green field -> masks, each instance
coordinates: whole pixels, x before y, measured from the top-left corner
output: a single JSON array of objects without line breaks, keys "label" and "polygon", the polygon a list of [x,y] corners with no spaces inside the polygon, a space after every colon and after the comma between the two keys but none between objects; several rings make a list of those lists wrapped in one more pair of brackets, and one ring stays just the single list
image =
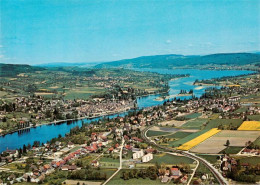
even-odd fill
[{"label": "green field", "polygon": [[242,107],[233,112],[236,113],[240,113],[245,112],[249,109],[246,107]]},{"label": "green field", "polygon": [[185,118],[189,119],[193,119],[198,117],[202,115],[201,113],[194,113],[184,116]]},{"label": "green field", "polygon": [[260,146],[260,137],[259,137],[252,143],[255,145]]},{"label": "green field", "polygon": [[9,170],[14,171],[18,173],[25,173],[25,169],[24,169],[26,165],[27,164],[19,163],[10,163],[4,166],[2,166],[2,168],[11,169]]},{"label": "green field", "polygon": [[159,179],[155,180],[151,180],[148,178],[142,179],[144,178],[133,178],[128,180],[124,180],[121,178],[122,176],[123,171],[131,171],[129,170],[120,170],[118,174],[107,183],[109,185],[120,185],[124,184],[129,185],[139,184],[141,185],[146,184],[153,185],[164,184],[162,183],[161,183]]},{"label": "green field", "polygon": [[247,116],[249,120],[254,121],[260,121],[260,115],[251,115]]},{"label": "green field", "polygon": [[186,137],[191,134],[193,133],[189,132],[184,132],[181,131],[177,132],[173,134],[165,136],[165,138],[176,138],[180,139]]},{"label": "green field", "polygon": [[96,95],[101,94],[106,92],[106,89],[102,88],[88,87],[80,87],[82,88],[72,89],[67,92],[66,91],[65,99],[73,99],[77,98],[84,99],[91,97],[90,96],[95,94]]},{"label": "green field", "polygon": [[217,162],[218,160],[218,156],[216,155],[197,155],[200,157],[205,159],[211,163],[213,164]]},{"label": "green field", "polygon": [[226,148],[220,152],[218,153],[225,154],[223,153],[228,154],[237,154],[239,152],[244,148],[242,147],[230,146]]},{"label": "green field", "polygon": [[259,94],[255,95],[251,95],[244,97],[241,98],[240,102],[247,103],[253,103],[251,102],[256,103],[260,103],[260,99]]},{"label": "green field", "polygon": [[183,138],[176,141],[169,142],[169,145],[173,147],[177,147],[195,138],[208,131],[210,129],[204,129],[206,130],[202,130],[191,134]]},{"label": "green field", "polygon": [[260,157],[256,156],[254,157],[236,157],[236,159],[239,159],[241,164],[244,163],[248,163],[252,165],[260,164]]},{"label": "green field", "polygon": [[193,129],[201,129],[201,128],[203,125],[204,124],[208,121],[206,120],[208,119],[198,118],[197,119],[189,121],[183,125],[182,124],[182,128]]},{"label": "green field", "polygon": [[169,132],[158,131],[148,130],[147,133],[148,138],[149,137],[158,136],[170,134]]},{"label": "green field", "polygon": [[205,129],[209,129],[216,128],[220,125],[224,127],[224,128],[227,127],[231,126],[234,127],[238,127],[242,124],[243,120],[239,119],[212,119],[214,120],[210,120],[208,124],[206,125]]},{"label": "green field", "polygon": [[119,167],[119,159],[115,159],[111,157],[107,156],[102,156],[99,161],[101,165],[102,168],[115,168]]},{"label": "green field", "polygon": [[149,161],[152,163],[156,163],[156,161],[159,165],[160,164],[164,163],[168,165],[185,164],[192,164],[194,161],[191,159],[186,157],[170,155],[171,154],[160,154],[158,155],[154,155],[154,156],[153,160]]}]

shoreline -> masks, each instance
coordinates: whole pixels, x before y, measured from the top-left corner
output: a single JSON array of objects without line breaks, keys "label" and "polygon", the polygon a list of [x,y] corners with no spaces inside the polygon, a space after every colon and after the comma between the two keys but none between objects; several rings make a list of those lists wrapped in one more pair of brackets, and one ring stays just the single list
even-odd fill
[{"label": "shoreline", "polygon": [[6,135],[13,134],[13,133],[28,129],[34,128],[46,125],[58,124],[64,122],[64,123],[66,122],[73,121],[77,121],[85,119],[92,119],[99,118],[116,114],[124,113],[134,109],[136,108],[132,107],[130,108],[126,108],[126,110],[121,110],[113,112],[106,113],[96,116],[88,117],[90,116],[81,117],[73,119],[59,120],[45,123],[34,125],[36,126],[30,126],[25,128],[19,129],[9,132],[5,134],[1,134],[0,132],[0,137],[5,137]]},{"label": "shoreline", "polygon": [[[36,126],[30,126],[25,128],[19,129],[14,130],[4,134],[1,133],[5,130],[2,130],[2,132],[0,132],[0,137],[3,137],[9,134],[14,134],[12,133],[18,132],[22,130],[24,130],[38,127],[44,125],[50,125],[65,122],[70,121],[74,121],[86,119],[92,119],[100,117],[109,116],[114,114],[118,114],[122,113],[135,109],[133,105],[133,107],[127,107],[126,110],[113,111],[108,113],[106,113],[96,116],[88,117],[90,116],[76,118],[74,119],[59,120],[45,123],[39,124],[34,125]],[[147,97],[147,96],[168,93],[170,91],[170,87],[166,92],[157,92],[151,93],[144,95],[140,96],[136,96],[136,99],[133,101],[136,102],[138,98]],[[169,80],[168,84],[171,80],[175,80],[179,78],[172,78],[174,79]],[[135,108],[138,109],[138,108],[139,107]],[[181,77],[180,78],[184,78],[182,77]]]},{"label": "shoreline", "polygon": [[[81,117],[73,119],[59,120],[45,123],[39,124],[34,125],[36,126],[31,126],[24,128],[11,131],[7,133],[3,134],[0,131],[0,137],[5,137],[6,135],[13,134],[13,133],[28,129],[34,128],[45,125],[59,124],[59,123],[71,121],[76,121],[86,119],[93,119],[106,116],[110,116],[110,115],[123,113],[131,110],[135,109],[134,106],[132,107],[128,107],[124,110],[114,111],[106,113],[101,114],[101,115],[89,117],[90,116]],[[156,92],[141,96],[137,96],[135,101],[133,102],[137,101],[138,98],[147,97],[147,96],[168,93],[170,91],[170,87],[166,92],[160,92],[156,93]],[[170,80],[169,81],[178,79],[176,78]],[[139,107],[135,108],[138,109],[138,108]],[[3,129],[2,132],[4,131]]]}]

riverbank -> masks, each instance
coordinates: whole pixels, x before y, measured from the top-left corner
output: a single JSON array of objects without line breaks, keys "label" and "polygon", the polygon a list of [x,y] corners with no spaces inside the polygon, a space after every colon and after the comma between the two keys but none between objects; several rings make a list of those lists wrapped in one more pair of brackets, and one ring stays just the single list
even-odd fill
[{"label": "riverbank", "polygon": [[31,126],[19,129],[14,130],[10,132],[2,134],[3,130],[0,129],[0,137],[3,137],[10,134],[24,130],[34,128],[45,125],[60,124],[60,123],[71,122],[86,119],[92,120],[91,119],[99,118],[107,116],[110,116],[116,114],[124,113],[128,111],[133,110],[136,108],[134,107],[130,107],[123,110],[113,111],[109,111],[105,113],[101,113],[100,115],[94,116],[89,117],[91,116],[80,117],[72,119],[58,120],[54,120],[56,121],[49,122],[38,124],[34,125],[36,126],[31,125]]}]

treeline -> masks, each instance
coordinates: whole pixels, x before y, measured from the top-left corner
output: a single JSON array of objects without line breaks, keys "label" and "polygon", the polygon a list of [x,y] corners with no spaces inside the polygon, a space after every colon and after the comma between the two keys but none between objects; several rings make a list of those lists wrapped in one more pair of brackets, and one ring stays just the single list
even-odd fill
[{"label": "treeline", "polygon": [[89,180],[105,180],[107,179],[107,175],[106,173],[102,173],[100,172],[87,169],[80,169],[82,170],[78,170],[71,172],[69,172],[67,178],[70,179]]},{"label": "treeline", "polygon": [[28,73],[32,72],[45,70],[45,68],[40,67],[36,67],[28,65],[9,64],[0,64],[0,77],[16,77],[18,74],[23,73]]},{"label": "treeline", "polygon": [[152,180],[156,180],[157,178],[157,171],[158,171],[156,167],[151,167],[151,166],[145,169],[143,169],[137,170],[138,169],[130,170],[125,171],[127,170],[125,170],[122,172],[121,177],[122,179],[127,180],[131,179],[136,178],[136,179],[141,178],[145,179],[148,178]]}]

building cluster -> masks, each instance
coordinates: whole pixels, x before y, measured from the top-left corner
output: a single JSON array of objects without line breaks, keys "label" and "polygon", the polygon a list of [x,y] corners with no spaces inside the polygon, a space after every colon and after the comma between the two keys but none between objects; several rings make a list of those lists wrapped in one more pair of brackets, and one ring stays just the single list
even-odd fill
[{"label": "building cluster", "polygon": [[188,178],[187,174],[182,174],[182,173],[179,167],[177,166],[174,167],[166,169],[159,169],[159,175],[160,173],[159,180],[160,178],[162,183],[167,183],[171,181],[172,180],[177,181],[178,179],[179,183],[187,183]]}]

